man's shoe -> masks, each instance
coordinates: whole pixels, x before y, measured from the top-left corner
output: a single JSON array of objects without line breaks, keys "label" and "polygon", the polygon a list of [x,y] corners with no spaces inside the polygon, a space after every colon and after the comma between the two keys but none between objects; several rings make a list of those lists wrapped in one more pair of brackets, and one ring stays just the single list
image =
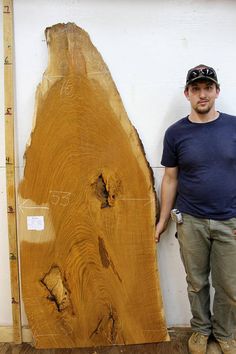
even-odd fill
[{"label": "man's shoe", "polygon": [[222,341],[224,340],[217,339],[218,342],[220,346],[223,353],[226,354],[236,354],[236,341],[232,339],[227,341]]},{"label": "man's shoe", "polygon": [[207,346],[208,336],[198,332],[194,332],[189,339],[188,343],[189,353],[192,354],[206,354]]}]

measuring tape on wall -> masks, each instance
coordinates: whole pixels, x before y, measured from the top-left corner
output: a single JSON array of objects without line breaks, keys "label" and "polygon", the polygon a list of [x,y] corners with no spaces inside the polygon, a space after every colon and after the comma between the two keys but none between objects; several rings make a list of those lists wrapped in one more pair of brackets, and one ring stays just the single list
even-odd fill
[{"label": "measuring tape on wall", "polygon": [[11,294],[13,325],[13,339],[15,343],[22,343],[20,300],[19,272],[18,251],[17,243],[16,210],[15,181],[14,130],[14,100],[13,55],[13,0],[3,0],[3,13],[4,57],[4,82],[5,104],[5,136],[6,170],[7,203],[8,221],[9,252],[11,280]]}]

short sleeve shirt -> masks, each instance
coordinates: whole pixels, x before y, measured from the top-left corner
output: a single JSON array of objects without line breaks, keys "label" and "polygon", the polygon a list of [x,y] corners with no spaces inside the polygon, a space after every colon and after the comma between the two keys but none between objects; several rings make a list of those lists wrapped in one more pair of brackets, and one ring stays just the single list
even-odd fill
[{"label": "short sleeve shirt", "polygon": [[201,218],[208,218],[218,220],[225,220],[236,216],[236,117],[224,113],[220,113],[219,117],[213,121],[205,123],[193,123],[186,117],[180,120],[168,128],[165,134],[163,152],[161,164],[167,167],[178,167],[179,171],[178,182],[178,190],[176,203],[176,207],[182,212]]}]

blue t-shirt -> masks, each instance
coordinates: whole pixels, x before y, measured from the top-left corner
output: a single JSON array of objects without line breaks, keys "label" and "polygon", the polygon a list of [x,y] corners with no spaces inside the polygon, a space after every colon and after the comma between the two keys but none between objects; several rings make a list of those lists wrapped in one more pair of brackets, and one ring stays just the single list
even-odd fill
[{"label": "blue t-shirt", "polygon": [[176,202],[176,207],[182,212],[187,213],[196,217],[213,219],[218,220],[226,220],[236,216],[236,117],[221,113],[216,120],[206,123],[193,123],[186,117],[180,120],[168,128],[165,134],[163,154],[161,164],[167,167],[174,167],[178,166],[179,170],[178,183],[178,190]]}]

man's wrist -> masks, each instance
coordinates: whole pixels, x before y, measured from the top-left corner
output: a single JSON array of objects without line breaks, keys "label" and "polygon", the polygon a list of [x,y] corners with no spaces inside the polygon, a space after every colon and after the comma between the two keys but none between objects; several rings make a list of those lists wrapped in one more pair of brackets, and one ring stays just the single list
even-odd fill
[{"label": "man's wrist", "polygon": [[163,218],[161,218],[159,219],[158,224],[163,227],[167,227],[170,217],[166,218],[161,219]]}]

